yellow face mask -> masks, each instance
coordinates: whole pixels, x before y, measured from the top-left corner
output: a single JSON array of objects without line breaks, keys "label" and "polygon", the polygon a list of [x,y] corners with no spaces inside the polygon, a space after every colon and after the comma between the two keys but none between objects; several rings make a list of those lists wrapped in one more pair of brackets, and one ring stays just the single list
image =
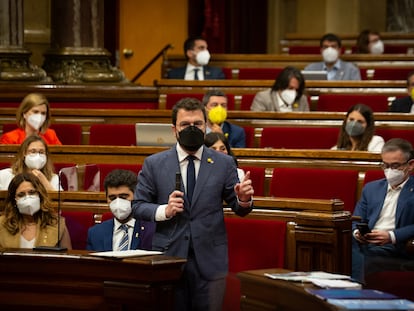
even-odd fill
[{"label": "yellow face mask", "polygon": [[221,124],[226,120],[227,116],[227,110],[220,105],[218,105],[209,111],[208,117],[211,122],[215,124]]},{"label": "yellow face mask", "polygon": [[411,98],[414,102],[414,86],[411,90]]}]

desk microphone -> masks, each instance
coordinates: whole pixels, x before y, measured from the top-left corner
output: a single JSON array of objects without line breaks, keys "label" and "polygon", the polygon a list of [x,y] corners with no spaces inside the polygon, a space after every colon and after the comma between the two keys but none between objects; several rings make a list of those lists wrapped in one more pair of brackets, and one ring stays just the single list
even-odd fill
[{"label": "desk microphone", "polygon": [[61,177],[62,171],[66,168],[62,168],[58,173],[58,198],[57,219],[57,230],[58,232],[57,237],[58,241],[57,246],[42,246],[34,247],[33,250],[38,251],[65,251],[68,249],[65,247],[61,247],[60,227],[61,213]]}]

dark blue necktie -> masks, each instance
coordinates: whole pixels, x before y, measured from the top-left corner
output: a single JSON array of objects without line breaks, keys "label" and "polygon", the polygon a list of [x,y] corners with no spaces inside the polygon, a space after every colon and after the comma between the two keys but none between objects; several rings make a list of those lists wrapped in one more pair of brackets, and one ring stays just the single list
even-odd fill
[{"label": "dark blue necktie", "polygon": [[187,196],[189,200],[190,204],[191,202],[193,193],[195,186],[196,179],[195,178],[195,170],[194,161],[195,157],[190,155],[186,158],[188,159],[187,176]]},{"label": "dark blue necktie", "polygon": [[194,80],[199,80],[198,74],[199,68],[195,68],[194,71]]}]

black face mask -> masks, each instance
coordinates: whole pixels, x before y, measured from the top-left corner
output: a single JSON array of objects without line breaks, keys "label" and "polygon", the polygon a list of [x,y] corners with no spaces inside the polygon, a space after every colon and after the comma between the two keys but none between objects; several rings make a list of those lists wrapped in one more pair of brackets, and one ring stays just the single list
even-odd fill
[{"label": "black face mask", "polygon": [[178,133],[178,141],[181,146],[186,150],[191,151],[196,151],[203,145],[204,141],[204,132],[197,127],[195,126],[188,126],[183,130]]}]

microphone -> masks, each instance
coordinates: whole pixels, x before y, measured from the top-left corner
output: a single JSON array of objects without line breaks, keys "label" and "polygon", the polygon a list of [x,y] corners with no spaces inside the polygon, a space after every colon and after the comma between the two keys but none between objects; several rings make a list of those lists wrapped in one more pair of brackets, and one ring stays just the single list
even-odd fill
[{"label": "microphone", "polygon": [[60,231],[61,225],[60,227],[61,213],[61,179],[62,171],[66,168],[62,168],[58,173],[58,195],[57,216],[57,239],[58,241],[57,246],[42,246],[34,247],[33,250],[38,251],[65,251],[68,249],[65,247],[61,247],[61,242]]},{"label": "microphone", "polygon": [[181,174],[180,172],[176,172],[175,186],[175,190],[181,191]]}]

